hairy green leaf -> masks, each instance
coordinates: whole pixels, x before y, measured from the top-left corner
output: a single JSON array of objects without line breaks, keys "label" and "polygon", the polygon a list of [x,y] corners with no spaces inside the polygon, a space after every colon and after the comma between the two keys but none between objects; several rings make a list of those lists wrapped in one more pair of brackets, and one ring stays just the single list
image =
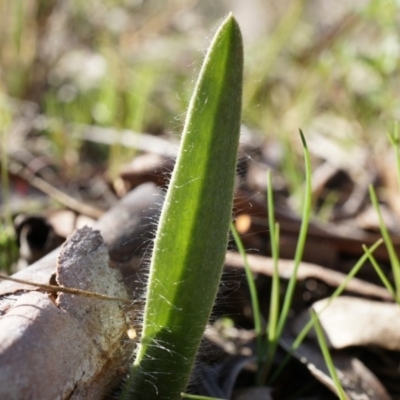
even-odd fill
[{"label": "hairy green leaf", "polygon": [[146,399],[179,399],[187,385],[194,360],[218,290],[227,244],[235,181],[235,174],[240,125],[243,71],[243,50],[240,30],[233,16],[229,15],[217,31],[204,61],[189,108],[176,164],[167,193],[156,236],[150,269],[142,337],[135,362],[123,398]]}]

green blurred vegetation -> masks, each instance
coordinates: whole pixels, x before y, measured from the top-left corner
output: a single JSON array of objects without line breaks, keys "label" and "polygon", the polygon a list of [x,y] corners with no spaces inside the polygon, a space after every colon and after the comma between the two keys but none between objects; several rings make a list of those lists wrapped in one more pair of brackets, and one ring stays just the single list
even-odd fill
[{"label": "green blurred vegetation", "polygon": [[[207,39],[228,11],[233,11],[241,26],[245,41],[245,76],[243,122],[263,135],[280,143],[281,152],[280,165],[291,193],[300,193],[304,185],[302,151],[297,132],[300,126],[306,134],[312,157],[318,158],[338,148],[347,154],[347,163],[357,163],[361,151],[368,151],[372,163],[381,163],[390,147],[384,134],[400,116],[399,77],[400,31],[400,2],[396,0],[377,0],[322,2],[299,0],[255,0],[248,2],[237,0],[168,0],[161,2],[154,0],[127,0],[50,2],[45,0],[0,0],[0,106],[3,120],[14,121],[24,103],[14,101],[34,102],[39,113],[50,119],[38,131],[46,141],[46,153],[65,175],[79,174],[83,142],[70,123],[79,123],[158,134],[177,134],[181,132],[194,77],[198,68],[197,51],[207,47]],[[110,178],[115,177],[120,165],[133,157],[136,151],[116,145],[110,147],[98,145],[98,155],[105,162]],[[1,130],[8,136],[3,124]]]},{"label": "green blurred vegetation", "polygon": [[[6,96],[36,102],[44,114],[68,122],[86,123],[157,133],[180,131],[181,123],[173,116],[182,115],[187,106],[195,52],[206,45],[204,39],[231,7],[239,20],[252,17],[256,26],[262,24],[264,28],[253,31],[244,22],[244,30],[247,35],[244,122],[268,135],[281,138],[286,154],[293,154],[292,138],[299,127],[313,127],[324,134],[333,135],[345,147],[361,140],[367,145],[377,141],[377,135],[399,115],[399,95],[398,60],[400,51],[399,34],[399,2],[395,0],[370,0],[349,5],[339,1],[325,10],[323,6],[303,0],[254,2],[246,5],[250,17],[245,17],[244,7],[228,1],[219,2],[187,0],[158,2],[154,0],[75,1],[60,3],[37,0],[28,1],[16,0],[12,2],[0,0],[0,92]],[[54,144],[54,151],[63,154],[66,146],[72,145],[67,132],[60,127],[48,132]],[[293,176],[299,163],[288,160],[284,166]],[[299,142],[296,150],[301,158],[301,147]]]}]

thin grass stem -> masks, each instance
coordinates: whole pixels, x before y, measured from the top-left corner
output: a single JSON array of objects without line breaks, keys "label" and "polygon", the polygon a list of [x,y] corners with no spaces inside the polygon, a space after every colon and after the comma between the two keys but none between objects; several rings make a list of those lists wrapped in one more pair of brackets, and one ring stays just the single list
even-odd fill
[{"label": "thin grass stem", "polygon": [[316,312],[313,310],[311,310],[311,316],[312,320],[320,347],[326,364],[330,374],[335,386],[338,396],[340,400],[347,400],[347,397],[344,391],[339,378],[331,356],[328,347],[323,331]]},{"label": "thin grass stem", "polygon": [[311,212],[311,194],[312,186],[311,177],[312,177],[310,156],[303,132],[300,129],[300,134],[304,150],[305,164],[305,175],[306,173],[305,182],[306,187],[305,190],[305,195],[303,208],[302,219],[298,242],[296,248],[293,273],[290,279],[284,301],[277,329],[277,335],[279,338],[282,334],[286,321],[288,317],[297,281],[297,272],[303,255],[309,223]]},{"label": "thin grass stem", "polygon": [[270,310],[268,328],[268,340],[270,343],[276,341],[277,335],[277,327],[279,315],[279,299],[280,281],[278,265],[279,259],[279,225],[275,221],[275,217],[271,174],[268,170],[267,177],[267,200],[268,218],[270,233],[271,249],[274,268],[272,283]]},{"label": "thin grass stem", "polygon": [[400,188],[400,142],[399,127],[399,123],[397,120],[394,125],[394,130],[393,134],[388,135],[390,143],[392,146],[395,152],[396,162],[397,173],[398,185],[399,190]]},{"label": "thin grass stem", "polygon": [[[293,274],[291,275],[282,308],[279,320],[277,324],[274,341],[269,342],[268,357],[262,369],[258,374],[257,383],[261,384],[267,380],[272,364],[274,355],[276,351],[278,341],[281,336],[288,317],[295,289],[297,281],[297,273],[302,257],[305,245],[308,228],[311,212],[311,165],[310,156],[303,132],[300,129],[300,135],[303,146],[305,159],[306,179],[306,186],[302,218],[302,222],[296,249]],[[270,206],[273,201],[268,200],[268,206]],[[274,235],[271,235],[271,240],[274,240]],[[272,243],[272,249],[276,245]],[[275,230],[273,225],[271,229]]]},{"label": "thin grass stem", "polygon": [[10,195],[8,163],[8,154],[7,150],[8,146],[8,139],[7,130],[9,125],[8,122],[8,117],[5,110],[0,111],[0,156],[1,178],[1,187],[3,195],[3,204],[6,226],[7,229],[13,226],[12,219],[12,215],[10,205]]},{"label": "thin grass stem", "polygon": [[250,295],[252,306],[254,323],[255,331],[257,339],[257,362],[260,367],[262,360],[262,338],[263,332],[261,319],[261,315],[257,291],[255,283],[253,274],[250,267],[248,263],[246,252],[243,245],[239,235],[233,222],[231,222],[230,227],[231,231],[237,247],[243,259],[245,269],[246,279],[249,287]]},{"label": "thin grass stem", "polygon": [[[276,370],[269,381],[270,384],[272,385],[286,366],[293,354],[299,347],[309,332],[312,328],[313,324],[311,319],[303,328],[296,338],[292,344],[290,349],[288,353],[283,361]],[[319,312],[318,316],[328,307],[333,300],[342,294],[350,280],[354,278],[364,264],[368,258],[368,254],[364,254],[353,267],[344,280],[340,286],[336,289],[323,309]],[[367,250],[372,253],[383,243],[383,239],[379,239]]]},{"label": "thin grass stem", "polygon": [[376,212],[378,216],[380,230],[388,252],[392,268],[395,285],[396,293],[395,299],[398,304],[400,301],[400,262],[395,250],[387,228],[384,221],[376,194],[376,193],[372,185],[370,185],[369,190],[371,201]]},{"label": "thin grass stem", "polygon": [[364,251],[367,255],[369,259],[377,274],[386,288],[393,297],[394,299],[396,298],[396,294],[394,289],[379,265],[376,260],[374,256],[373,256],[365,245],[362,246],[362,247]]},{"label": "thin grass stem", "polygon": [[278,342],[277,327],[279,319],[279,314],[280,300],[279,302],[280,281],[278,265],[279,261],[279,225],[275,221],[272,180],[270,171],[267,172],[267,201],[268,219],[270,234],[271,249],[274,266],[272,281],[271,296],[267,337],[267,346],[265,362],[261,369],[259,368],[257,376],[257,382],[260,386],[265,381],[270,371],[275,355]]},{"label": "thin grass stem", "polygon": [[181,393],[181,398],[186,399],[203,400],[226,400],[221,398],[210,397],[198,395],[189,394],[185,393]]}]

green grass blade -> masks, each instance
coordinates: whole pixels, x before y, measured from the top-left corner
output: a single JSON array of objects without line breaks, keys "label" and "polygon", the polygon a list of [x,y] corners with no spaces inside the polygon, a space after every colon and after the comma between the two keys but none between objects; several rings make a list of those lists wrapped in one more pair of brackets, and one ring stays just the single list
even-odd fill
[{"label": "green grass blade", "polygon": [[400,142],[399,127],[399,123],[397,120],[394,124],[394,128],[393,133],[389,133],[389,141],[395,152],[397,172],[398,187],[400,190]]},{"label": "green grass blade", "polygon": [[380,230],[388,252],[392,268],[395,285],[396,290],[396,294],[395,298],[396,302],[400,302],[400,262],[398,258],[388,231],[383,218],[375,191],[372,185],[370,185],[369,190],[371,201],[376,212],[378,216],[379,222]]},{"label": "green grass blade", "polygon": [[202,67],[189,108],[181,142],[180,150],[161,214],[151,262],[142,336],[131,374],[123,394],[123,399],[180,399],[180,394],[185,390],[197,351],[216,296],[224,262],[231,216],[240,125],[243,70],[243,52],[240,28],[231,14],[224,21],[214,37]]},{"label": "green grass blade", "polygon": [[305,160],[305,171],[306,175],[305,182],[306,187],[305,190],[305,195],[303,208],[302,219],[298,242],[296,248],[293,273],[290,279],[282,308],[277,330],[277,337],[280,337],[283,331],[290,309],[297,280],[297,273],[302,257],[304,250],[308,228],[311,212],[312,190],[312,176],[310,155],[307,146],[302,130],[300,130],[300,134],[303,145]]},{"label": "green grass blade", "polygon": [[271,174],[268,170],[267,177],[267,201],[268,219],[270,234],[271,251],[274,264],[274,270],[272,280],[270,308],[267,336],[267,346],[265,360],[261,368],[259,368],[257,375],[257,382],[260,386],[264,383],[270,371],[275,355],[278,344],[279,336],[278,338],[277,330],[279,319],[279,304],[280,280],[278,268],[279,256],[279,225],[275,221],[275,217],[273,197],[273,192]]},{"label": "green grass blade", "polygon": [[362,246],[362,247],[364,251],[367,255],[372,265],[383,284],[389,292],[393,297],[395,300],[396,296],[396,295],[395,291],[393,287],[386,276],[377,262],[375,258],[365,245]]},{"label": "green grass blade", "polygon": [[203,400],[226,400],[224,399],[211,397],[196,395],[189,394],[185,393],[181,393],[181,398],[186,399]]},{"label": "green grass blade", "polygon": [[231,231],[235,241],[237,247],[243,259],[245,270],[246,278],[249,288],[252,307],[254,322],[255,331],[257,339],[257,361],[259,366],[261,365],[262,355],[262,337],[263,331],[262,327],[261,314],[258,298],[257,289],[254,281],[254,277],[252,272],[248,263],[247,256],[243,245],[239,235],[233,223],[231,221]]},{"label": "green grass blade", "polygon": [[272,281],[270,315],[268,327],[268,339],[270,343],[276,341],[277,335],[277,328],[279,313],[279,303],[280,281],[278,268],[279,256],[279,225],[275,222],[275,218],[273,196],[272,180],[270,171],[268,171],[267,178],[267,200],[268,218],[270,234],[271,248],[274,267],[274,271]]},{"label": "green grass blade", "polygon": [[8,138],[8,131],[10,124],[11,119],[11,115],[5,110],[0,109],[0,164],[1,174],[0,181],[3,198],[3,206],[5,217],[6,227],[12,227],[13,225],[12,216],[10,200],[10,186],[8,172]]},{"label": "green grass blade", "polygon": [[[292,345],[289,353],[271,377],[270,384],[272,385],[283,370],[292,356],[293,352],[297,350],[313,326],[312,320],[310,320],[303,328],[296,338]],[[329,299],[329,301],[323,309],[319,313],[319,315],[329,306],[330,302],[342,294],[351,279],[357,274],[368,258],[368,254],[364,254],[353,267],[344,280],[334,292]],[[369,253],[373,253],[384,241],[380,239],[372,245],[368,250]]]},{"label": "green grass blade", "polygon": [[[311,212],[311,180],[312,176],[310,155],[307,146],[303,132],[300,129],[300,134],[304,150],[306,175],[305,184],[305,194],[302,217],[302,221],[298,240],[296,248],[294,263],[294,269],[289,281],[288,287],[285,296],[281,312],[275,333],[275,339],[269,343],[268,356],[266,362],[261,371],[259,371],[257,379],[258,383],[261,384],[267,380],[279,339],[283,332],[284,327],[288,317],[297,281],[297,273],[302,257],[304,250]],[[268,203],[268,207],[273,206],[272,199]],[[277,239],[274,234],[271,239],[274,241]],[[272,247],[276,246],[276,244],[272,243]],[[270,212],[268,217],[271,218]],[[272,194],[267,195],[272,197]]]},{"label": "green grass blade", "polygon": [[312,320],[320,347],[326,364],[330,374],[335,386],[338,396],[340,400],[347,400],[347,397],[343,389],[335,368],[334,364],[329,351],[324,334],[317,315],[315,311],[311,309],[311,316]]}]

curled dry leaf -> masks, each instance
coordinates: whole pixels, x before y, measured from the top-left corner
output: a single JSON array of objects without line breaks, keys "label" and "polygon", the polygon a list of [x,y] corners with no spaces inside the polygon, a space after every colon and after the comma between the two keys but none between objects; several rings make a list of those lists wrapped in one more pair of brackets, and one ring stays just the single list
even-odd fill
[{"label": "curled dry leaf", "polygon": [[[380,302],[344,296],[334,299],[329,303],[329,299],[325,299],[314,303],[312,307],[319,315],[319,319],[330,347],[337,349],[353,346],[373,345],[392,350],[400,351],[400,308],[397,304]],[[293,331],[298,333],[309,319],[309,312],[307,311],[296,318],[292,326]],[[314,336],[314,332],[310,332],[310,336]]]},{"label": "curled dry leaf", "polygon": [[[12,295],[4,296],[0,302],[0,398],[12,400],[27,399],[76,399],[101,398],[107,391],[120,366],[124,365],[125,359],[124,340],[128,326],[122,306],[119,302],[112,302],[62,293],[58,295],[35,292],[26,292],[22,291]],[[57,266],[57,280],[59,284],[117,297],[127,298],[127,294],[118,271],[110,266],[107,249],[99,232],[87,227],[73,233],[62,247]]]}]

